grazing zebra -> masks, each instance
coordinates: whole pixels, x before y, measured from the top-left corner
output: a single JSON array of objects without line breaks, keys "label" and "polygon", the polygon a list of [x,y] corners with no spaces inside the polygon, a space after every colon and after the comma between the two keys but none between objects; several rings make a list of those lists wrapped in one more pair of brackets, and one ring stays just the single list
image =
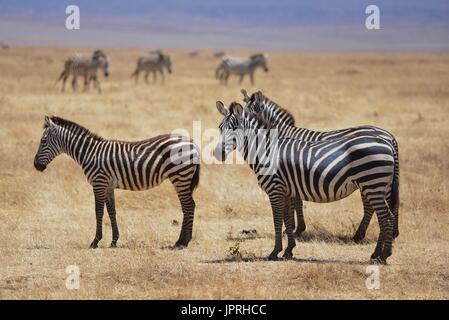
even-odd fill
[{"label": "grazing zebra", "polygon": [[93,81],[96,89],[101,93],[101,87],[97,75],[98,69],[102,69],[105,77],[109,77],[109,62],[108,58],[104,52],[100,50],[96,50],[91,56],[80,54],[76,54],[65,61],[64,68],[56,82],[63,81],[61,92],[65,92],[65,83],[69,76],[72,75],[72,88],[75,92],[77,88],[77,77],[81,75],[84,79],[84,91],[88,90],[90,82]]},{"label": "grazing zebra", "polygon": [[252,86],[254,83],[254,73],[256,68],[260,67],[266,72],[268,72],[267,61],[266,55],[262,54],[255,54],[247,58],[226,56],[222,58],[221,62],[215,72],[215,77],[221,81],[219,82],[227,84],[230,74],[234,74],[240,76],[239,84],[241,84],[245,75],[249,74]]},{"label": "grazing zebra", "polygon": [[[340,130],[323,132],[315,131],[304,128],[294,127],[295,120],[290,113],[268,98],[259,91],[249,96],[244,88],[242,89],[243,99],[247,104],[246,109],[252,113],[259,114],[278,128],[281,137],[291,137],[306,141],[312,141],[327,140],[359,134],[371,134],[387,140],[394,146],[394,157],[395,181],[399,185],[399,154],[397,141],[392,134],[385,130],[374,126],[360,126]],[[360,242],[365,238],[365,234],[373,214],[370,206],[362,197],[364,212],[363,218],[353,238],[354,242]],[[394,230],[393,235],[395,239],[399,234],[399,229],[398,224],[399,218],[399,186],[396,188],[395,202],[391,204],[391,194],[386,195],[389,202],[390,208],[394,215]],[[302,201],[297,197],[292,205],[296,209],[298,224],[294,235],[299,236],[306,228],[303,215],[303,208]]]},{"label": "grazing zebra", "polygon": [[[219,126],[220,132],[220,139],[214,151],[214,156],[222,162],[234,149],[238,149],[256,175],[260,186],[268,194],[273,212],[275,235],[275,246],[268,258],[275,261],[282,248],[282,222],[285,222],[288,239],[288,245],[284,253],[284,258],[292,258],[292,250],[296,246],[292,225],[293,215],[290,210],[291,197],[299,197],[305,201],[325,203],[343,199],[359,189],[367,203],[377,214],[380,226],[380,233],[376,248],[371,257],[373,262],[384,263],[392,253],[393,231],[393,216],[387,203],[388,190],[396,187],[394,171],[394,147],[389,141],[369,134],[361,134],[333,139],[310,142],[292,138],[281,138],[273,143],[278,148],[270,148],[261,155],[260,151],[263,145],[257,143],[262,128],[266,132],[275,127],[264,119],[249,112],[245,112],[240,104],[234,102],[228,110],[221,101],[217,101],[217,109],[225,117]],[[276,157],[274,172],[266,174],[266,154],[270,154],[271,158]]]},{"label": "grazing zebra", "polygon": [[174,186],[181,204],[183,215],[183,222],[181,232],[175,247],[183,247],[187,246],[192,237],[195,203],[192,197],[192,193],[198,184],[200,171],[199,158],[199,149],[192,140],[182,136],[165,134],[146,140],[135,142],[128,142],[104,139],[81,126],[68,120],[53,116],[45,118],[44,130],[37,153],[34,160],[34,166],[39,171],[43,171],[54,158],[61,153],[65,153],[74,159],[81,166],[88,181],[92,185],[95,198],[96,228],[96,235],[90,246],[95,249],[102,237],[102,222],[105,203],[110,218],[112,229],[112,238],[111,247],[116,247],[119,234],[116,218],[114,191],[116,188],[135,191],[149,189],[160,184],[168,178]]},{"label": "grazing zebra", "polygon": [[139,57],[136,68],[131,77],[134,77],[137,84],[139,75],[141,71],[145,73],[144,77],[147,84],[148,82],[148,76],[151,71],[153,75],[154,82],[156,82],[157,71],[160,73],[162,79],[162,83],[164,83],[165,79],[164,73],[164,69],[166,69],[168,73],[172,73],[171,64],[171,58],[167,55],[158,50],[159,51],[152,51],[149,56]]}]

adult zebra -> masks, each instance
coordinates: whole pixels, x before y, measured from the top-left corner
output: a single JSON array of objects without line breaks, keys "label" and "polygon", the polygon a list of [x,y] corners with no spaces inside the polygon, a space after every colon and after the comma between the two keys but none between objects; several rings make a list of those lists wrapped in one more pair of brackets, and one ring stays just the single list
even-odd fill
[{"label": "adult zebra", "polygon": [[216,68],[215,77],[221,81],[219,82],[227,84],[230,74],[234,74],[240,76],[239,84],[241,84],[245,75],[249,74],[252,86],[254,83],[254,73],[257,68],[260,67],[266,72],[268,72],[267,59],[266,55],[258,53],[251,56],[247,58],[226,56],[222,58],[220,65]]},{"label": "adult zebra", "polygon": [[146,140],[135,142],[128,142],[104,139],[81,126],[68,120],[54,116],[45,118],[44,130],[37,153],[34,160],[34,165],[37,170],[43,171],[54,158],[61,153],[65,153],[74,159],[81,166],[88,181],[92,185],[95,198],[96,228],[96,235],[90,246],[95,249],[102,237],[102,221],[105,203],[111,220],[112,236],[111,247],[115,247],[119,236],[119,232],[116,220],[114,189],[118,188],[135,191],[148,189],[157,186],[168,178],[174,186],[181,204],[183,215],[183,222],[181,232],[175,247],[183,247],[187,246],[192,237],[192,233],[195,205],[192,194],[199,182],[200,165],[199,158],[200,151],[192,140],[182,136],[165,134]]},{"label": "adult zebra", "polygon": [[[295,119],[289,112],[262,94],[262,92],[258,91],[249,96],[246,90],[242,88],[243,99],[246,103],[246,109],[252,113],[259,114],[264,118],[268,119],[271,123],[279,129],[279,135],[282,137],[291,137],[306,141],[319,141],[351,136],[358,134],[370,134],[390,141],[394,148],[394,165],[395,177],[393,189],[388,191],[387,200],[394,215],[394,230],[393,235],[395,239],[399,234],[399,228],[398,224],[399,218],[399,153],[397,141],[392,134],[385,130],[374,126],[361,126],[332,131],[323,132],[310,130],[305,128],[295,127]],[[354,242],[359,242],[363,240],[373,214],[371,208],[362,196],[364,211],[363,218],[353,238]],[[303,214],[303,205],[301,199],[297,198],[292,203],[296,211],[298,220],[295,235],[298,236],[304,231],[306,227]]]},{"label": "adult zebra", "polygon": [[[380,225],[380,233],[376,248],[370,259],[376,262],[385,264],[392,252],[393,232],[393,216],[386,201],[388,193],[394,183],[394,147],[389,141],[369,134],[362,134],[321,141],[309,142],[291,138],[282,138],[275,142],[277,149],[272,148],[266,152],[260,152],[262,147],[259,142],[261,129],[270,132],[272,125],[264,119],[249,112],[245,112],[240,104],[234,102],[228,110],[221,101],[217,101],[217,109],[224,117],[220,125],[220,139],[214,151],[214,156],[221,161],[225,160],[227,155],[237,148],[245,159],[256,174],[259,184],[269,197],[273,213],[275,233],[275,246],[268,258],[275,261],[282,248],[282,222],[285,222],[288,239],[288,245],[284,253],[284,258],[293,258],[292,250],[296,246],[292,226],[293,215],[290,210],[291,197],[299,197],[303,200],[315,202],[330,202],[342,199],[359,189],[369,205],[376,212]],[[266,171],[267,160],[276,164],[275,170],[268,175]],[[273,156],[277,156],[277,161],[273,162]],[[269,135],[265,140],[270,141]]]},{"label": "adult zebra", "polygon": [[134,77],[137,84],[140,72],[145,72],[144,78],[147,84],[148,82],[148,76],[150,72],[153,73],[153,79],[155,83],[158,71],[162,79],[162,83],[165,83],[164,68],[169,73],[173,72],[171,68],[172,64],[170,56],[164,54],[159,50],[155,51],[151,51],[149,56],[139,57],[137,63],[136,68],[131,77]]},{"label": "adult zebra", "polygon": [[84,79],[84,91],[88,90],[90,82],[94,81],[94,86],[100,94],[101,88],[97,73],[98,69],[102,69],[105,77],[109,77],[109,60],[106,54],[100,50],[96,50],[91,56],[82,54],[76,54],[65,61],[64,68],[56,82],[57,83],[62,79],[62,87],[61,91],[65,92],[65,83],[69,76],[72,75],[72,88],[75,92],[77,88],[77,77],[81,75]]}]

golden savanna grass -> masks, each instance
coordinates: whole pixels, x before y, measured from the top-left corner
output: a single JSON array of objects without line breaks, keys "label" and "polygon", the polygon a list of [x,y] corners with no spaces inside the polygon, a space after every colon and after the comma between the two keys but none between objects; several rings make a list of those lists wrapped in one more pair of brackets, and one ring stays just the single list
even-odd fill
[{"label": "golden savanna grass", "polygon": [[[269,58],[270,73],[256,72],[256,86],[251,87],[246,79],[243,85],[250,91],[260,90],[293,113],[298,125],[319,130],[328,130],[371,123],[389,130],[397,137],[400,149],[401,181],[400,233],[388,265],[380,268],[380,290],[368,290],[365,285],[367,263],[378,235],[377,218],[372,220],[365,243],[357,245],[349,241],[362,216],[362,206],[358,192],[343,201],[329,204],[306,203],[305,214],[308,230],[294,250],[296,260],[272,262],[262,260],[272,249],[274,236],[271,210],[267,198],[259,189],[254,175],[246,165],[203,165],[199,186],[194,195],[197,205],[192,242],[186,250],[165,249],[176,241],[180,228],[172,220],[182,221],[182,216],[176,195],[169,182],[146,192],[116,191],[116,200],[121,236],[118,249],[107,249],[112,235],[107,214],[104,219],[104,234],[99,250],[87,249],[96,232],[93,193],[80,168],[68,156],[60,156],[41,174],[33,168],[33,159],[41,136],[44,115],[58,115],[79,123],[106,138],[137,140],[183,128],[192,133],[192,121],[201,120],[202,131],[217,127],[221,118],[215,108],[216,99],[228,103],[241,98],[236,78],[231,78],[228,86],[219,85],[213,75],[218,62],[208,50],[193,59],[184,51],[172,51],[174,73],[167,77],[165,85],[140,82],[137,86],[130,78],[137,57],[146,50],[124,49],[107,49],[111,59],[110,79],[101,78],[104,94],[67,91],[64,95],[54,83],[62,69],[64,59],[76,51],[90,52],[91,49],[78,49],[22,47],[0,51],[0,298],[75,299],[81,298],[146,299],[216,298],[318,299],[333,298],[392,299],[449,298],[449,187],[449,54],[360,53],[356,54],[270,53]],[[69,264],[79,266],[81,274],[80,290],[69,290],[65,288],[66,268]],[[245,239],[240,232],[253,229],[258,230],[254,239]],[[230,248],[237,245],[243,260],[230,256]],[[204,148],[209,139],[195,138]]]}]

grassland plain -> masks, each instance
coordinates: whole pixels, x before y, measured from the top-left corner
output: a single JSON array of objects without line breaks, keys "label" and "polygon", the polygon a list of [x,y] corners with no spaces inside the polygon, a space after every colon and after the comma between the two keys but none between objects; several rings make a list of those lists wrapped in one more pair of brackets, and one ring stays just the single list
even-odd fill
[{"label": "grassland plain", "polygon": [[[65,58],[75,52],[91,52],[91,49],[22,47],[0,50],[0,299],[68,299],[89,298],[136,299],[227,298],[308,299],[342,298],[381,299],[449,298],[449,138],[449,54],[351,53],[269,53],[269,73],[256,72],[256,86],[251,87],[247,78],[242,86],[251,91],[259,89],[292,112],[298,125],[319,130],[328,130],[363,124],[372,124],[388,129],[397,137],[400,149],[401,179],[400,233],[388,266],[380,267],[380,290],[368,290],[365,285],[367,261],[374,248],[378,233],[377,221],[373,218],[365,243],[358,245],[348,242],[362,216],[362,206],[358,193],[333,204],[305,204],[305,215],[308,229],[294,250],[295,260],[274,262],[263,261],[273,246],[273,223],[268,200],[260,190],[250,169],[244,165],[203,165],[200,184],[194,195],[197,203],[193,239],[186,250],[163,249],[174,243],[180,228],[173,220],[181,221],[182,217],[176,194],[169,182],[146,192],[116,191],[116,200],[121,236],[118,249],[107,249],[111,234],[109,221],[105,215],[104,237],[98,250],[87,249],[95,231],[93,193],[80,168],[66,156],[60,156],[41,174],[34,169],[33,160],[41,135],[44,115],[59,115],[79,123],[106,138],[137,140],[183,128],[192,132],[192,121],[200,120],[202,129],[216,128],[221,119],[214,106],[218,98],[226,103],[241,99],[236,78],[231,78],[228,86],[219,85],[213,75],[218,61],[206,50],[193,59],[184,51],[169,51],[173,56],[173,74],[167,77],[165,85],[140,82],[137,86],[130,78],[137,58],[143,51],[132,49],[108,49],[111,60],[111,75],[107,80],[101,76],[103,94],[66,91],[64,95],[55,84]],[[67,265],[78,265],[81,273],[80,290],[68,290],[65,285]],[[241,260],[229,254],[238,241]],[[242,235],[241,230],[258,230],[250,239]]]}]

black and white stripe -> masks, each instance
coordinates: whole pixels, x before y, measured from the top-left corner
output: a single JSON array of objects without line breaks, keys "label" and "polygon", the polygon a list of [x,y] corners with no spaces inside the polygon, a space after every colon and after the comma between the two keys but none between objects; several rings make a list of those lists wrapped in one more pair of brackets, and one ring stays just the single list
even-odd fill
[{"label": "black and white stripe", "polygon": [[106,54],[100,50],[96,50],[92,55],[76,54],[65,61],[64,68],[56,82],[62,81],[62,93],[65,89],[65,84],[69,76],[72,75],[72,89],[77,90],[77,77],[80,76],[84,78],[84,90],[88,90],[90,82],[93,81],[96,89],[101,93],[101,88],[97,73],[98,69],[102,69],[105,76],[109,77],[109,60]]},{"label": "black and white stripe", "polygon": [[140,72],[144,72],[144,78],[147,84],[148,82],[148,78],[150,71],[153,75],[153,79],[156,83],[157,73],[161,75],[162,82],[163,84],[165,81],[164,69],[169,73],[173,72],[172,71],[172,62],[170,56],[161,52],[160,49],[156,51],[152,51],[148,56],[139,57],[137,63],[136,68],[131,77],[134,77],[137,84]]},{"label": "black and white stripe", "polygon": [[[394,183],[394,147],[389,141],[369,134],[360,134],[313,142],[290,138],[280,138],[277,142],[277,168],[273,174],[266,174],[262,160],[248,163],[256,175],[260,186],[267,193],[272,207],[275,231],[275,247],[268,259],[277,259],[277,255],[282,249],[282,223],[285,222],[288,239],[288,245],[284,253],[284,258],[291,258],[295,242],[292,223],[293,216],[290,211],[291,197],[298,197],[304,201],[321,202],[333,202],[344,198],[359,189],[366,203],[377,214],[381,230],[376,248],[371,258],[377,262],[385,263],[392,251],[393,233],[393,216],[387,203],[387,196]],[[240,104],[234,102],[228,110],[221,102],[217,102],[217,108],[224,117],[219,127],[221,135],[214,153],[216,158],[223,161],[230,152],[237,148],[245,160],[254,159],[252,153],[256,152],[260,155],[259,146],[252,140],[259,130],[272,128],[264,120],[249,112],[245,112]],[[273,150],[267,150],[272,154]]]},{"label": "black and white stripe", "polygon": [[[373,126],[361,126],[332,131],[322,132],[299,127],[295,127],[295,120],[289,112],[265,96],[259,91],[249,96],[243,88],[241,91],[247,104],[246,108],[249,112],[260,115],[278,128],[280,137],[290,137],[299,139],[305,141],[323,141],[356,135],[360,134],[377,136],[383,139],[390,141],[394,148],[394,156],[395,182],[397,185],[393,191],[398,193],[392,197],[391,192],[388,193],[387,200],[395,217],[394,230],[393,234],[395,238],[399,235],[399,228],[398,224],[399,212],[399,154],[397,141],[391,133],[381,128]],[[369,224],[373,214],[370,206],[363,200],[364,213],[363,218],[353,238],[356,243],[364,239]],[[306,229],[303,213],[303,205],[299,198],[296,198],[293,204],[296,209],[298,224],[294,235],[298,236]],[[394,203],[390,200],[395,199]]]},{"label": "black and white stripe", "polygon": [[46,117],[43,135],[34,162],[35,168],[42,172],[54,158],[61,153],[65,153],[71,157],[81,166],[88,181],[92,185],[95,198],[95,208],[97,224],[95,237],[91,244],[91,248],[96,248],[102,237],[102,221],[105,203],[110,217],[113,235],[110,247],[115,247],[119,236],[119,232],[116,220],[116,214],[114,196],[114,188],[136,191],[149,189],[160,184],[168,178],[174,186],[181,204],[183,215],[183,222],[181,232],[175,246],[187,246],[192,237],[192,232],[195,204],[191,194],[199,183],[200,161],[200,154],[199,149],[191,139],[178,135],[162,135],[146,140],[135,142],[128,142],[104,139],[94,134],[85,128],[73,122],[57,117]]},{"label": "black and white stripe", "polygon": [[245,75],[249,74],[251,82],[251,84],[254,84],[254,72],[258,67],[262,68],[266,72],[268,72],[267,61],[266,55],[262,54],[255,54],[246,58],[240,57],[224,56],[221,61],[215,72],[215,77],[221,81],[219,82],[227,84],[229,76],[232,74],[240,76],[239,83],[241,84]]}]

